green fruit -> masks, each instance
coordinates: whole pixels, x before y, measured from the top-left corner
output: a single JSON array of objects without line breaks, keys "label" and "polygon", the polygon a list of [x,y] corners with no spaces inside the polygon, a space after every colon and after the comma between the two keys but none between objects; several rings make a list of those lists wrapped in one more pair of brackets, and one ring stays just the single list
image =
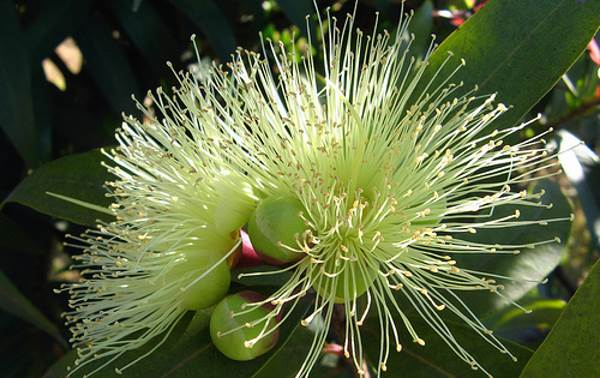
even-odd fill
[{"label": "green fruit", "polygon": [[288,250],[280,244],[283,244],[293,248],[297,248],[297,239],[307,228],[304,222],[300,216],[304,209],[302,204],[298,199],[287,197],[273,197],[261,201],[250,218],[248,225],[248,234],[253,245],[257,253],[262,257],[264,261],[270,264],[279,265],[296,261],[302,258],[304,254]]},{"label": "green fruit", "polygon": [[[251,345],[250,341],[259,335],[267,324],[266,333],[277,326],[278,318],[265,318],[272,310],[272,306],[266,305],[259,307],[243,307],[246,304],[264,300],[263,296],[255,292],[249,291],[244,291],[226,297],[216,306],[211,316],[210,325],[210,333],[212,341],[218,350],[230,359],[241,361],[251,360],[271,350],[277,342],[279,337],[279,329],[275,330]],[[234,314],[252,308],[249,312],[234,316]],[[260,322],[254,324],[255,320]]]},{"label": "green fruit", "polygon": [[184,282],[191,282],[216,264],[216,267],[200,280],[185,290],[181,292],[182,300],[182,308],[189,310],[196,310],[211,307],[224,297],[228,291],[231,279],[231,275],[227,261],[218,262],[224,256],[219,253],[211,253],[206,251],[189,249],[182,252],[186,259],[186,261],[180,263],[170,270],[167,276],[167,283],[184,275],[188,275],[190,279]]},{"label": "green fruit", "polygon": [[[356,292],[356,298],[362,296],[373,283],[378,275],[378,266],[366,267],[362,273],[355,262],[346,262],[342,272],[335,278],[329,277],[321,272],[320,267],[313,271],[311,275],[312,281],[312,286],[319,295],[325,298],[330,298],[333,287],[336,278],[334,299],[335,303],[343,303],[349,300],[353,300]],[[335,262],[331,261],[324,264],[325,270],[330,273],[334,272],[333,266]]]}]

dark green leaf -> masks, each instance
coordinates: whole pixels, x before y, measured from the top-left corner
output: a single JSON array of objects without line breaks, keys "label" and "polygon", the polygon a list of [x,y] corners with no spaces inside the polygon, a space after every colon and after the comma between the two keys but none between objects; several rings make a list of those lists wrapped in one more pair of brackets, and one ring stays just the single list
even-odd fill
[{"label": "dark green leaf", "polygon": [[432,39],[431,35],[433,27],[433,22],[432,18],[433,6],[431,0],[426,0],[416,11],[413,16],[409,25],[409,31],[415,35],[415,40],[413,41],[412,48],[416,55],[423,55],[427,49]]},{"label": "dark green leaf", "polygon": [[[484,375],[479,371],[473,371],[468,364],[459,359],[433,330],[417,317],[413,315],[410,319],[422,339],[426,340],[426,346],[421,346],[411,341],[404,342],[402,351],[398,353],[392,350],[387,366],[388,376],[392,377],[401,372],[403,378],[422,377],[432,378],[441,377],[480,377]],[[493,348],[490,344],[468,327],[451,321],[445,321],[448,327],[456,339],[490,374],[500,377],[516,377],[529,358],[532,352],[527,348],[506,340],[501,340],[504,345],[517,357],[518,361],[514,362],[506,355]],[[380,335],[378,325],[369,323],[362,329],[365,342],[367,355],[371,362],[375,367],[378,360],[380,343]]]},{"label": "dark green leaf", "polygon": [[213,0],[205,0],[201,1],[189,0],[171,0],[173,4],[201,29],[203,33],[207,38],[212,47],[223,61],[229,61],[229,54],[233,53],[236,47],[236,40],[232,29],[226,17]]},{"label": "dark green leaf", "polygon": [[16,187],[5,202],[15,202],[32,208],[42,213],[85,225],[95,225],[97,219],[108,220],[112,219],[107,214],[91,210],[48,195],[48,192],[70,197],[106,208],[110,203],[110,199],[106,197],[106,191],[103,184],[112,177],[101,164],[102,156],[98,150],[85,153],[75,154],[61,158],[46,164],[35,170]]},{"label": "dark green leaf", "polygon": [[489,2],[462,26],[447,38],[443,42],[431,57],[429,70],[423,78],[431,78],[451,51],[456,56],[442,71],[437,81],[445,79],[458,63],[458,59],[465,59],[467,66],[459,71],[454,78],[454,82],[464,81],[464,91],[471,90],[476,84],[480,89],[479,93],[498,93],[497,100],[513,107],[497,121],[496,126],[502,128],[515,124],[545,93],[549,91],[582,52],[600,25],[600,0],[581,1],[569,0],[504,0]]},{"label": "dark green leaf", "polygon": [[[211,342],[208,330],[204,329],[197,334],[185,334],[181,338],[174,333],[160,349],[156,350],[151,356],[142,360],[128,369],[124,373],[127,377],[138,378],[146,378],[150,374],[157,377],[196,377],[200,376],[204,378],[265,377],[294,377],[306,355],[307,349],[310,345],[309,331],[299,325],[299,321],[307,305],[299,305],[299,307],[281,327],[281,336],[279,342],[273,351],[252,361],[238,362],[228,359],[217,350]],[[120,367],[149,350],[150,346],[146,346],[125,355],[118,360],[95,375],[100,378],[107,377],[119,377],[114,371],[114,367]],[[45,378],[64,377],[65,369],[74,361],[74,353],[70,352],[45,374]]]},{"label": "dark green leaf", "polygon": [[289,19],[297,26],[298,26],[306,36],[307,31],[306,28],[306,21],[305,17],[313,13],[314,11],[313,4],[311,0],[278,0],[279,5],[287,17]]},{"label": "dark green leaf", "polygon": [[27,48],[17,18],[14,2],[3,0],[0,4],[0,126],[4,131],[15,148],[28,165],[33,166],[37,163],[36,133],[31,96],[31,74]]},{"label": "dark green leaf", "polygon": [[[545,204],[552,204],[552,208],[520,206],[500,206],[495,209],[492,219],[514,214],[516,210],[520,211],[519,220],[540,221],[563,218],[568,220],[548,222],[547,225],[534,224],[518,227],[510,227],[498,229],[481,229],[474,235],[464,235],[463,238],[483,243],[511,245],[528,245],[532,243],[559,238],[561,243],[556,242],[535,246],[517,248],[521,252],[517,255],[509,254],[477,255],[457,256],[458,265],[480,271],[513,277],[515,281],[496,279],[505,286],[501,292],[508,300],[516,301],[547,276],[558,264],[563,254],[570,230],[570,223],[568,219],[571,214],[570,206],[557,184],[548,180],[543,180],[532,189],[536,193],[544,189],[545,193],[541,200]],[[461,298],[466,301],[471,309],[483,315],[505,307],[509,302],[497,295],[487,292],[463,293]]]},{"label": "dark green leaf", "polygon": [[0,271],[0,309],[31,323],[47,333],[63,344],[66,345],[60,334],[56,326],[41,313],[18,289],[2,271]]},{"label": "dark green leaf", "polygon": [[123,1],[117,1],[110,4],[122,27],[135,45],[141,52],[149,65],[151,65],[156,73],[159,73],[166,69],[165,61],[174,56],[176,52],[177,43],[170,31],[161,18],[153,3],[145,2],[138,5],[138,8],[133,10],[130,3]]},{"label": "dark green leaf", "polygon": [[86,19],[90,9],[91,0],[64,0],[62,1],[48,1],[40,2],[40,8],[36,10],[36,14],[34,19],[25,32],[25,37],[29,48],[32,61],[40,63],[42,59],[51,55],[56,46],[63,40],[77,29],[78,26]]},{"label": "dark green leaf", "polygon": [[126,55],[112,35],[111,29],[97,14],[88,19],[88,23],[85,30],[77,34],[76,39],[82,51],[85,61],[85,67],[115,113],[119,114],[123,112],[133,113],[137,110],[131,98],[132,93],[139,99],[140,91],[134,73]]},{"label": "dark green leaf", "polygon": [[580,378],[597,377],[600,371],[598,363],[600,359],[600,302],[600,262],[596,262],[584,283],[576,292],[546,339],[530,360],[520,376],[524,378],[533,378],[576,377]]}]

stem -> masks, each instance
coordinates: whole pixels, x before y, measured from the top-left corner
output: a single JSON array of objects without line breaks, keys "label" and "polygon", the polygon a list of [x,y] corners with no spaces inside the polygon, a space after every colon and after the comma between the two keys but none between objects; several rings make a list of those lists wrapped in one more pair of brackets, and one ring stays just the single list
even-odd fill
[{"label": "stem", "polygon": [[595,97],[594,99],[582,104],[581,106],[558,119],[555,123],[554,127],[556,130],[560,128],[564,127],[564,125],[575,119],[580,117],[584,115],[589,111],[594,110],[595,107],[600,106],[600,97]]}]

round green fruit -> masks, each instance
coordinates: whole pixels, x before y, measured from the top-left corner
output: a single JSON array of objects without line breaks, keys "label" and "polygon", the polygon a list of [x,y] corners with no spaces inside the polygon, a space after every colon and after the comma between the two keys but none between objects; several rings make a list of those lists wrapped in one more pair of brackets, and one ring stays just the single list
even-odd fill
[{"label": "round green fruit", "polygon": [[185,290],[181,292],[182,300],[181,307],[187,310],[196,310],[211,307],[224,297],[228,291],[231,279],[231,275],[227,261],[220,261],[224,255],[219,253],[215,253],[199,250],[187,250],[182,252],[187,260],[178,264],[170,270],[167,276],[167,283],[184,275],[188,275],[190,279],[185,281],[187,284],[203,274],[214,266],[212,270],[201,279]]},{"label": "round green fruit", "polygon": [[265,262],[275,265],[280,265],[296,261],[302,258],[304,254],[288,250],[282,244],[293,248],[297,247],[297,238],[306,230],[306,226],[300,215],[304,210],[302,203],[298,199],[287,197],[271,197],[263,200],[259,203],[251,217],[248,226],[248,234],[253,245],[256,251]]},{"label": "round green fruit", "polygon": [[212,341],[218,350],[230,359],[241,361],[251,360],[271,350],[277,342],[279,337],[279,330],[276,329],[253,344],[250,341],[257,337],[263,330],[268,320],[266,332],[270,331],[277,326],[278,318],[266,318],[272,310],[272,306],[268,305],[253,307],[251,311],[235,316],[233,315],[250,308],[243,305],[264,300],[263,296],[255,292],[245,291],[226,297],[216,306],[211,316],[210,325],[210,333]]}]

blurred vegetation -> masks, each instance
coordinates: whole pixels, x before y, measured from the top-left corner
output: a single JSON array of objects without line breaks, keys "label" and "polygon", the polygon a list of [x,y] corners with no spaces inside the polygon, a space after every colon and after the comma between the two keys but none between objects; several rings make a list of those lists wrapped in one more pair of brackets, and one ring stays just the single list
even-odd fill
[{"label": "blurred vegetation", "polygon": [[[113,133],[120,126],[121,112],[140,116],[130,95],[144,103],[146,90],[174,85],[174,76],[165,63],[171,61],[176,71],[197,63],[190,38],[195,33],[202,62],[214,59],[225,63],[237,46],[260,51],[260,35],[306,52],[308,48],[305,15],[314,11],[310,0],[109,0],[70,0],[24,1],[0,0],[0,164],[2,168],[1,195],[5,200],[27,174],[49,161],[71,154],[113,144]],[[536,348],[599,256],[599,228],[600,178],[597,153],[600,145],[600,49],[595,41],[591,41],[588,50],[531,112],[531,116],[541,112],[542,118],[525,130],[523,136],[530,137],[554,128],[546,138],[554,140],[555,146],[568,151],[569,161],[562,161],[565,173],[556,180],[573,205],[575,215],[567,250],[546,284],[534,288],[521,302],[541,310],[535,318],[523,319],[511,308],[495,315],[499,334]],[[66,296],[51,293],[61,280],[77,279],[76,273],[68,271],[70,252],[61,245],[65,233],[79,233],[81,226],[44,215],[16,203],[5,203],[0,214],[0,246],[3,256],[0,266],[0,326],[0,372],[4,377],[38,377],[67,351],[68,334],[59,315],[66,307]],[[414,10],[415,54],[425,54],[431,32],[441,41],[485,4],[480,0],[410,0],[403,3],[406,11]],[[379,28],[394,29],[402,9],[400,0],[367,0],[358,2],[357,27],[367,30],[373,27],[375,11],[379,12]],[[352,12],[354,1],[319,1],[319,8],[331,7],[334,12]],[[312,52],[319,59],[319,51]]]}]

